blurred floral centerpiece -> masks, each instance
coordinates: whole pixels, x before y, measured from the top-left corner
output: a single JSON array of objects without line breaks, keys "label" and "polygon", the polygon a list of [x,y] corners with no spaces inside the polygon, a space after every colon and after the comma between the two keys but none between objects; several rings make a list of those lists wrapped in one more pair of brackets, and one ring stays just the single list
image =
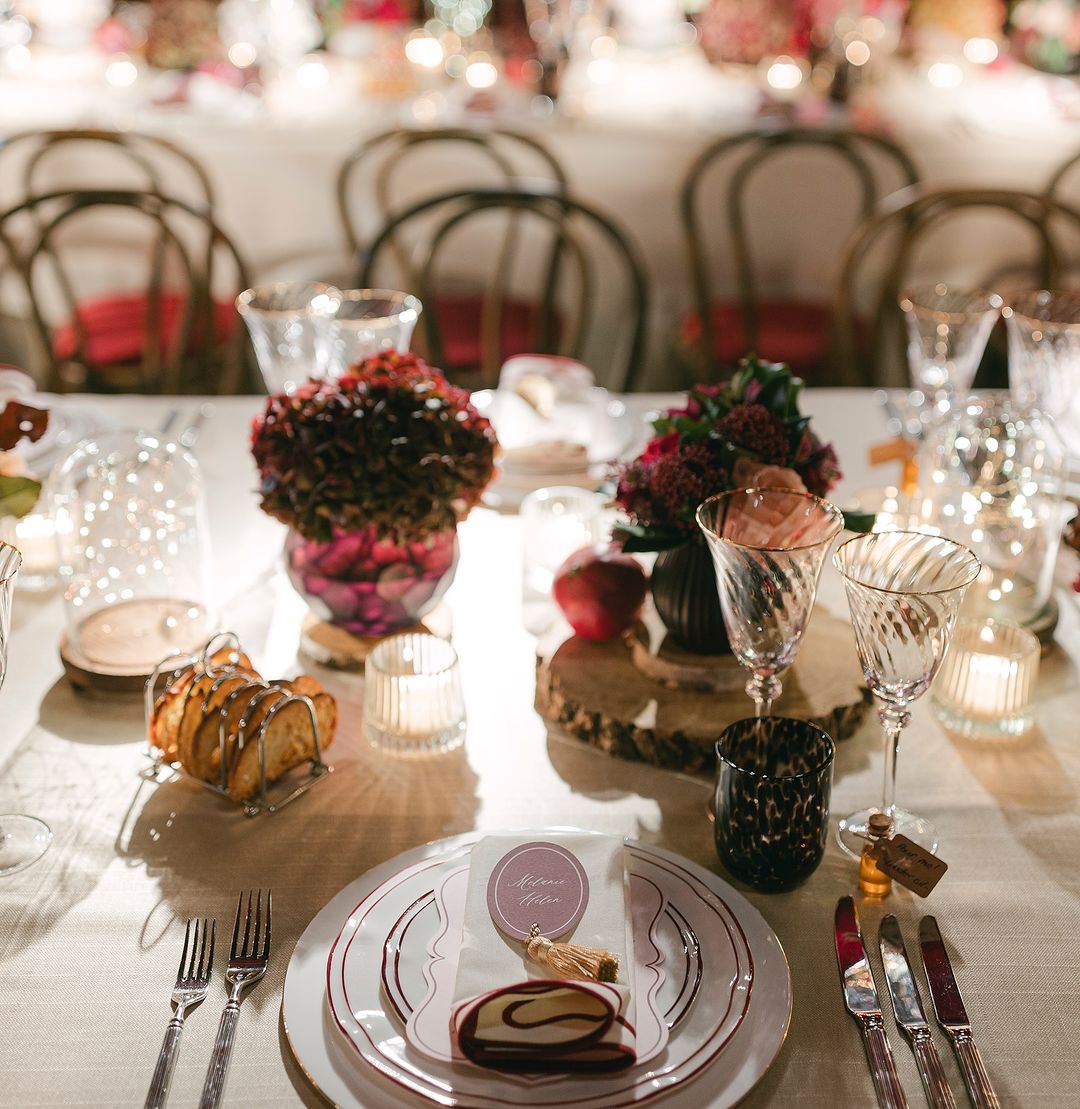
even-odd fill
[{"label": "blurred floral centerpiece", "polygon": [[437,604],[452,580],[457,558],[456,525],[479,500],[493,474],[496,439],[490,423],[471,405],[468,395],[411,353],[384,352],[362,361],[336,380],[313,380],[292,393],[271,396],[253,426],[252,451],[261,476],[261,508],[290,527],[285,549],[290,580],[319,616],[355,635],[384,635],[414,623]]},{"label": "blurred floral centerpiece", "polygon": [[694,386],[684,406],[668,410],[652,422],[655,434],[638,458],[620,467],[615,498],[631,519],[621,530],[624,549],[632,552],[661,551],[653,571],[652,588],[657,611],[678,643],[689,650],[706,653],[723,653],[726,641],[710,556],[695,522],[696,509],[708,496],[731,489],[753,487],[796,489],[824,497],[841,477],[834,447],[821,442],[797,407],[802,384],[785,365],[747,358],[728,383]]}]

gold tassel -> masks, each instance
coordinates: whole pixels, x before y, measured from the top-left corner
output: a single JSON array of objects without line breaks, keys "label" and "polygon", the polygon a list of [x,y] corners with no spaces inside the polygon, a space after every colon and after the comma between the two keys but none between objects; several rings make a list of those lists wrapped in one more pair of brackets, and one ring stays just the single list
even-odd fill
[{"label": "gold tassel", "polygon": [[579,945],[553,942],[541,935],[539,925],[534,924],[526,941],[526,952],[531,959],[548,967],[560,978],[598,981],[603,982],[617,982],[619,974],[619,956],[609,951]]}]

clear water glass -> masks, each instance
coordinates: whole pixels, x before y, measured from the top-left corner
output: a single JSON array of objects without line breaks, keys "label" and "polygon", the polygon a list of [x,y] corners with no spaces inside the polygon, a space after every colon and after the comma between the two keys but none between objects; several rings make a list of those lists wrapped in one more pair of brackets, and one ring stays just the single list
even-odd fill
[{"label": "clear water glass", "polygon": [[895,805],[897,757],[901,734],[910,719],[909,706],[928,690],[945,656],[963,597],[978,575],[981,563],[967,547],[939,536],[907,531],[892,531],[858,535],[841,544],[832,558],[844,581],[857,648],[866,684],[880,704],[879,714],[885,737],[885,764],[881,808],[867,808],[840,820],[840,842],[852,855],[859,855],[871,813],[885,812],[892,817],[894,832],[909,837],[930,851],[937,850],[937,831],[928,820]]},{"label": "clear water glass", "polygon": [[461,746],[465,740],[466,718],[459,663],[455,650],[448,641],[426,633],[406,633],[385,638],[368,655],[365,664],[364,729],[369,742],[376,748],[397,755],[423,755],[447,752]]},{"label": "clear water glass", "polygon": [[117,431],[81,443],[50,480],[49,495],[57,531],[69,652],[91,672],[121,675],[149,674],[162,658],[177,651],[192,652],[215,631],[211,560],[203,484],[197,460],[185,447],[147,431]]},{"label": "clear water glass", "polygon": [[755,703],[757,716],[770,715],[772,704],[781,694],[780,675],[794,662],[813,608],[823,562],[833,540],[843,528],[843,514],[834,505],[809,493],[770,489],[746,489],[722,493],[709,498],[697,509],[697,522],[706,539],[713,559],[722,613],[731,648],[742,666],[752,673],[745,690]]},{"label": "clear water glass", "polygon": [[[52,838],[52,832],[44,822],[34,817],[21,814],[0,814],[0,877],[19,872],[39,859],[48,848]],[[9,633],[15,581],[23,559],[20,552],[9,544],[0,542],[0,688],[2,688],[6,673]]]},{"label": "clear water glass", "polygon": [[571,486],[553,486],[533,491],[522,500],[520,509],[523,537],[523,618],[526,629],[533,634],[540,634],[552,625],[557,614],[552,598],[552,590],[555,573],[568,556],[581,548],[601,543],[609,538],[615,517],[607,497],[597,492]]},{"label": "clear water glass", "polygon": [[333,289],[312,301],[311,313],[314,329],[316,359],[324,376],[338,376],[354,364],[374,354],[389,350],[404,352],[409,349],[412,334],[422,310],[421,302],[413,295],[398,291],[367,289],[339,290]]},{"label": "clear water glass", "polygon": [[1064,440],[1070,445],[1073,459],[1080,458],[1080,293],[1041,290],[1016,295],[1004,310],[1008,336],[1010,388],[1016,402],[1034,407],[1054,419]]},{"label": "clear water glass", "polygon": [[312,314],[313,306],[337,293],[331,286],[321,283],[272,283],[245,290],[236,298],[236,307],[249,331],[259,367],[268,393],[293,392],[297,386],[313,376],[319,376],[316,354],[315,326]]},{"label": "clear water glass", "polygon": [[979,290],[959,290],[942,283],[931,285],[915,286],[900,293],[899,304],[905,315],[908,334],[908,357],[912,384],[930,396],[948,400],[957,395],[963,395],[970,389],[990,335],[1003,303],[999,295]]}]

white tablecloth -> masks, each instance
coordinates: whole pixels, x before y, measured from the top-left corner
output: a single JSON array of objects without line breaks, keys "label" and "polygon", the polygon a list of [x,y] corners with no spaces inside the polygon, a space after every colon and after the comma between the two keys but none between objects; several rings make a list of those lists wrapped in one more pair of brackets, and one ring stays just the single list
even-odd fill
[{"label": "white tablecloth", "polygon": [[[704,810],[710,791],[707,782],[615,760],[548,731],[532,708],[534,641],[520,626],[519,521],[481,509],[461,529],[462,562],[449,597],[468,704],[469,732],[463,753],[428,763],[391,762],[366,749],[360,733],[357,680],[325,675],[342,702],[342,729],[329,754],[337,773],[277,816],[247,820],[217,798],[186,784],[142,786],[141,711],[137,703],[75,695],[63,677],[55,648],[63,617],[57,596],[17,595],[8,680],[0,698],[0,810],[36,813],[49,821],[57,836],[49,853],[31,869],[0,881],[0,1104],[14,1106],[118,1106],[142,1103],[163,1032],[185,917],[212,914],[226,930],[240,887],[274,887],[274,949],[270,972],[245,1000],[226,1103],[254,1107],[321,1104],[291,1057],[278,1014],[289,953],[310,919],[339,889],[377,863],[421,842],[473,829],[572,825],[641,837],[719,871]],[[1063,594],[1058,650],[1046,659],[1039,689],[1039,730],[1022,746],[987,750],[947,739],[924,701],[917,706],[900,755],[899,797],[937,822],[949,872],[926,903],[902,891],[862,917],[870,938],[883,911],[896,911],[910,942],[920,913],[934,912],[957,956],[957,972],[991,1074],[1006,1106],[1080,1105],[1080,818],[1077,811],[1080,620],[1075,596]],[[792,1031],[773,1066],[746,1105],[821,1108],[872,1104],[872,1088],[856,1027],[843,1010],[831,937],[836,897],[854,889],[855,865],[832,843],[820,868],[799,890],[781,895],[749,894],[784,944],[794,980]],[[302,606],[279,569],[282,528],[258,512],[245,435],[256,399],[220,401],[198,449],[207,476],[219,583],[231,624],[270,674],[294,668]],[[806,398],[822,435],[837,439],[848,476],[836,499],[867,483],[865,447],[882,436],[882,420],[866,392],[821,391]],[[833,812],[848,812],[879,797],[882,751],[873,718],[837,754]],[[225,992],[218,981],[208,1002],[188,1020],[171,1105],[196,1104]],[[163,401],[97,399],[117,419],[158,423]],[[910,1053],[886,1017],[903,1081],[913,1106],[922,1098]],[[839,581],[825,569],[820,604],[844,614]],[[934,1031],[960,1104],[960,1077],[944,1038]],[[712,1099],[707,1077],[700,1081],[702,1106]]]}]

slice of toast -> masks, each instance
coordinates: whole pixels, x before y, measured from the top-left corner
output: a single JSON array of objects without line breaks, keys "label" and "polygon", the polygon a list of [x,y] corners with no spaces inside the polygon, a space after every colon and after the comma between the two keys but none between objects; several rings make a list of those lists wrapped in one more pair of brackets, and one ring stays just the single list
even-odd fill
[{"label": "slice of toast", "polygon": [[[234,762],[229,775],[229,797],[238,801],[250,799],[260,790],[258,725],[269,714],[264,741],[266,777],[268,784],[314,755],[310,715],[304,702],[296,701],[282,704],[280,696],[262,707],[246,730],[243,746],[237,745]],[[310,698],[314,705],[318,722],[320,750],[324,751],[333,741],[337,723],[337,707],[334,698],[323,689],[316,679],[303,675],[286,685],[286,691]]]},{"label": "slice of toast", "polygon": [[[221,752],[220,731],[221,709],[235,692],[240,699],[246,686],[253,692],[262,687],[261,679],[254,672],[238,671],[215,680],[206,691],[202,698],[201,710],[191,729],[185,732],[184,721],[181,726],[181,736],[187,735],[184,763],[185,769],[192,775],[216,784],[220,782]],[[226,748],[229,743],[229,731],[226,727]]]},{"label": "slice of toast", "polygon": [[[176,763],[180,758],[179,742],[181,719],[189,702],[188,691],[196,677],[203,674],[201,663],[184,667],[175,672],[163,693],[158,697],[151,716],[149,738],[152,745],[162,751],[167,761]],[[233,657],[233,648],[223,648],[213,654],[210,667],[226,667]],[[236,666],[251,671],[251,661],[245,653],[239,651]]]}]

